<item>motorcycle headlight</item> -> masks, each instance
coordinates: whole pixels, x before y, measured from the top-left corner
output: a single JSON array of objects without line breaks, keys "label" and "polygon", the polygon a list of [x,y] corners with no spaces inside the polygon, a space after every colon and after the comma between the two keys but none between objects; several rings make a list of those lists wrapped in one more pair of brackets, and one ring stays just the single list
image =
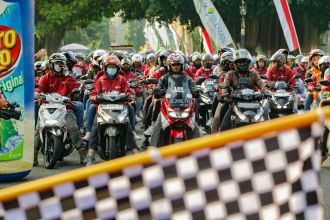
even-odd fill
[{"label": "motorcycle headlight", "polygon": [[118,117],[119,121],[121,122],[125,120],[127,115],[127,110],[128,112],[127,107],[126,109],[122,111],[120,115]]},{"label": "motorcycle headlight", "polygon": [[262,108],[261,108],[257,115],[254,117],[254,121],[257,122],[259,122],[262,117],[264,112]]},{"label": "motorcycle headlight", "polygon": [[241,120],[245,122],[247,119],[247,117],[239,111],[237,107],[235,105],[234,110],[234,111],[239,118]]},{"label": "motorcycle headlight", "polygon": [[46,119],[45,124],[50,125],[55,125],[57,122],[57,120],[47,120]]},{"label": "motorcycle headlight", "polygon": [[177,119],[184,119],[188,117],[191,111],[191,110],[192,109],[188,108],[186,109],[182,112],[177,112],[172,109],[168,109],[168,113],[170,117]]}]

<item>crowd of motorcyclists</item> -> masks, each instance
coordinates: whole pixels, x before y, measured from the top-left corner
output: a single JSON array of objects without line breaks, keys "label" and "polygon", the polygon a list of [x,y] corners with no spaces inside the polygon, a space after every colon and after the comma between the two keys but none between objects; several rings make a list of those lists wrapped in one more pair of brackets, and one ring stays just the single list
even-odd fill
[{"label": "crowd of motorcyclists", "polygon": [[[280,49],[269,58],[261,54],[253,58],[247,50],[224,47],[215,55],[196,52],[186,57],[182,52],[162,49],[157,52],[139,53],[130,53],[123,51],[96,50],[87,56],[70,52],[54,53],[47,60],[35,62],[35,89],[36,121],[34,165],[38,165],[38,154],[40,150],[51,168],[74,149],[79,152],[81,164],[91,165],[95,163],[95,153],[105,160],[123,156],[129,151],[135,153],[150,146],[162,146],[198,137],[205,133],[217,133],[237,127],[260,122],[285,115],[306,111],[319,106],[330,93],[330,57],[325,55],[323,51],[314,48],[307,56],[298,55],[294,57],[285,49]],[[328,153],[326,143],[329,130],[325,127],[323,136],[319,142],[325,160]],[[139,137],[136,132],[137,122],[143,123],[144,137]],[[68,152],[64,153],[56,149],[56,145],[66,146]],[[6,107],[6,101],[0,98],[0,108]],[[143,146],[138,146],[137,141],[143,139]],[[54,93],[58,95],[50,97],[46,95]]]}]

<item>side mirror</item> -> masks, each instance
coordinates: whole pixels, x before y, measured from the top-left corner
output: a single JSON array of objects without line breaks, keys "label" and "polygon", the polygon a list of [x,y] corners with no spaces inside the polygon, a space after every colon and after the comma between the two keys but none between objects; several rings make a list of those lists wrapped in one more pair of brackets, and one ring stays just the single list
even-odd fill
[{"label": "side mirror", "polygon": [[214,79],[218,79],[219,77],[219,76],[214,74],[209,76],[211,77],[209,78]]},{"label": "side mirror", "polygon": [[196,84],[200,84],[205,81],[206,78],[204,77],[198,77],[195,81]]},{"label": "side mirror", "polygon": [[91,79],[88,79],[84,81],[84,84],[93,84],[95,82]]},{"label": "side mirror", "polygon": [[301,78],[301,74],[295,74],[293,77],[293,79],[296,79]]},{"label": "side mirror", "polygon": [[320,80],[319,83],[324,86],[330,86],[330,81],[326,80]]},{"label": "side mirror", "polygon": [[268,79],[266,75],[259,75],[261,79],[267,80]]},{"label": "side mirror", "polygon": [[153,78],[149,78],[148,81],[149,83],[153,84],[157,84],[158,83],[158,79]]},{"label": "side mirror", "polygon": [[304,80],[306,82],[304,83],[309,83],[313,81],[311,78],[308,78]]}]

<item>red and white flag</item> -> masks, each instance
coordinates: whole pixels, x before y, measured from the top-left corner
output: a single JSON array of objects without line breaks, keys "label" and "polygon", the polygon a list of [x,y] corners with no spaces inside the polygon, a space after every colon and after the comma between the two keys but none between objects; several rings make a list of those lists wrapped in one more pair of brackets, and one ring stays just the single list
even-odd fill
[{"label": "red and white flag", "polygon": [[274,0],[274,2],[280,21],[284,34],[289,50],[292,51],[299,49],[300,51],[300,47],[297,35],[292,17],[289,6],[287,0]]},{"label": "red and white flag", "polygon": [[211,41],[208,33],[206,29],[204,28],[202,28],[201,31],[202,36],[203,40],[204,50],[205,48],[206,53],[213,54],[214,54],[214,53]]}]

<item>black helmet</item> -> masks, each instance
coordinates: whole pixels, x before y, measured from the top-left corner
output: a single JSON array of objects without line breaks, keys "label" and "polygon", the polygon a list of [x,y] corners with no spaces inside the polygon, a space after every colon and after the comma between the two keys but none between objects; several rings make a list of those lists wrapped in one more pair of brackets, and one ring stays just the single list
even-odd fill
[{"label": "black helmet", "polygon": [[281,62],[285,63],[286,59],[285,55],[281,53],[276,53],[271,57],[270,61],[273,62]]},{"label": "black helmet", "polygon": [[72,51],[69,51],[61,53],[66,57],[67,61],[67,65],[69,70],[72,71],[73,67],[77,62],[77,60],[73,52]]},{"label": "black helmet", "polygon": [[251,62],[251,55],[248,50],[244,49],[239,49],[234,52],[234,63],[235,69],[239,72],[243,72],[243,73],[248,71],[249,70],[249,66]]},{"label": "black helmet", "polygon": [[59,62],[62,63],[63,66],[66,66],[66,58],[63,54],[59,53],[55,53],[51,55],[49,59],[49,65],[50,69],[54,72],[56,76],[58,76],[62,74],[63,74],[64,69],[61,66],[61,69],[56,69],[54,65],[55,62]]}]

